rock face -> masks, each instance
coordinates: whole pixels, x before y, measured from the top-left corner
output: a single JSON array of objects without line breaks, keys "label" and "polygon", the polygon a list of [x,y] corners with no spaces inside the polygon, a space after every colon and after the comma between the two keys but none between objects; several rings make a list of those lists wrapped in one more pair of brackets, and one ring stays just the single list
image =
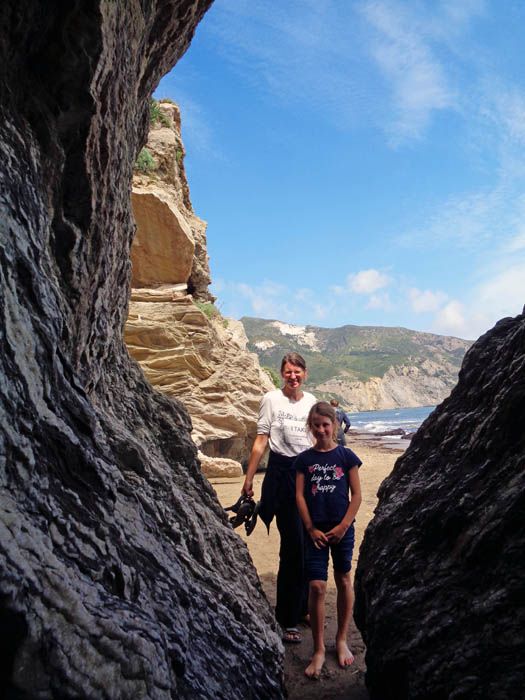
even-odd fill
[{"label": "rock face", "polygon": [[163,102],[155,106],[159,115],[150,126],[147,142],[145,147],[154,161],[154,169],[145,173],[136,169],[133,178],[132,203],[137,229],[131,253],[133,271],[132,288],[154,287],[164,284],[185,284],[187,290],[195,299],[206,302],[215,300],[207,289],[211,282],[209,270],[206,237],[207,224],[194,213],[184,166],[185,149],[181,137],[181,121],[178,106],[171,102]]},{"label": "rock face", "polygon": [[344,377],[338,377],[319,384],[314,389],[318,392],[337,395],[348,412],[384,410],[406,407],[429,406],[437,405],[450,393],[455,375],[455,367],[448,365],[445,373],[443,364],[427,361],[424,367],[410,365],[390,366],[382,377],[373,377],[365,382],[350,381]]},{"label": "rock face", "polygon": [[355,582],[356,596],[355,617],[367,647],[367,683],[372,700],[408,699],[501,700],[522,697],[525,678],[525,608],[522,600],[525,587],[525,430],[525,316],[503,320],[476,342],[464,359],[457,387],[420,427],[409,446],[379,490],[379,504],[361,546]]},{"label": "rock face", "polygon": [[[244,545],[230,526],[199,466],[186,408],[152,389],[124,346],[122,335],[129,296],[129,253],[134,232],[130,201],[131,170],[146,136],[149,97],[158,80],[186,50],[194,30],[210,3],[206,0],[114,0],[110,2],[52,3],[5,0],[1,5],[0,74],[0,400],[0,695],[15,698],[162,698],[283,697],[282,648],[273,617]],[[195,290],[201,282],[191,272]]]},{"label": "rock face", "polygon": [[[256,420],[260,400],[264,392],[275,388],[266,373],[261,370],[256,354],[247,352],[247,340],[242,324],[232,319],[224,319],[209,302],[213,300],[207,289],[210,280],[206,247],[206,223],[195,217],[183,164],[184,148],[181,138],[179,108],[173,103],[162,102],[156,107],[164,115],[151,126],[146,147],[158,166],[151,174],[136,173],[133,180],[132,203],[138,229],[131,252],[133,270],[131,300],[123,338],[132,356],[139,362],[145,374],[155,388],[167,395],[183,401],[190,414],[193,427],[192,437],[206,459],[201,461],[204,474],[214,476],[224,472],[224,459],[237,461],[236,475],[242,474],[241,463],[246,463],[256,434]],[[194,304],[194,300],[204,302],[209,316]],[[231,475],[233,467],[230,463],[227,471]]]},{"label": "rock face", "polygon": [[261,370],[256,355],[246,352],[247,339],[239,322],[217,316],[210,319],[186,296],[177,299],[169,289],[165,298],[158,289],[155,301],[145,301],[144,290],[133,290],[124,335],[130,353],[139,361],[143,371],[153,386],[165,394],[183,400],[191,416],[193,429],[192,438],[208,459],[202,461],[203,472],[208,476],[216,476],[221,470],[220,462],[213,466],[213,458],[237,460],[237,475],[242,474],[241,463],[247,462],[256,431],[256,419],[262,393],[275,388],[267,375]]}]

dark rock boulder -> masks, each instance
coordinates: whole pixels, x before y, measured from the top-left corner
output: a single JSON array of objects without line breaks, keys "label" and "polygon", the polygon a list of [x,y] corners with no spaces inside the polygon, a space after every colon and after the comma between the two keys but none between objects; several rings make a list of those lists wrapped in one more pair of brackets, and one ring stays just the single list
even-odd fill
[{"label": "dark rock boulder", "polygon": [[379,432],[374,433],[375,436],[383,437],[394,436],[400,436],[404,439],[408,438],[409,439],[412,434],[407,432],[402,428],[395,428],[390,430]]},{"label": "dark rock boulder", "polygon": [[523,696],[525,680],[525,401],[525,316],[502,320],[467,352],[454,392],[425,421],[379,491],[379,505],[365,535],[357,566],[355,618],[367,646],[367,683],[372,700],[409,699],[416,700],[506,700]]},{"label": "dark rock boulder", "polygon": [[246,549],[229,524],[198,464],[185,407],[153,390],[126,351],[121,338],[129,294],[129,253],[134,227],[129,203],[132,168],[147,131],[149,97],[157,82],[186,50],[196,25],[210,4],[210,0],[3,0],[0,11],[0,696],[15,698],[282,698],[282,647],[271,612]]}]

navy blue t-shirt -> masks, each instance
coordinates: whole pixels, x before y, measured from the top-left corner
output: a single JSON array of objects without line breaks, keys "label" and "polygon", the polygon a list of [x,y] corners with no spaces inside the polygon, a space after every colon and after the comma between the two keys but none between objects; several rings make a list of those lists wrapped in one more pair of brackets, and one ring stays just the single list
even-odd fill
[{"label": "navy blue t-shirt", "polygon": [[349,482],[348,471],[355,466],[359,467],[362,463],[355,453],[344,447],[340,445],[328,452],[321,452],[311,448],[303,452],[296,457],[294,464],[295,470],[305,475],[305,500],[313,523],[330,522],[341,522],[348,508],[349,502]]}]

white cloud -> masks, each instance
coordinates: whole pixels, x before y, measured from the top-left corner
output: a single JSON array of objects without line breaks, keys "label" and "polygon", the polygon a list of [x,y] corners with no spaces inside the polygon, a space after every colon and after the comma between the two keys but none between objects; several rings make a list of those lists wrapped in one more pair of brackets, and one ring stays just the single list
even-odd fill
[{"label": "white cloud", "polygon": [[393,309],[393,305],[387,293],[381,294],[374,294],[370,297],[368,302],[366,306],[369,309],[384,310],[389,311]]},{"label": "white cloud", "polygon": [[409,291],[409,299],[412,310],[417,313],[432,312],[436,312],[447,301],[448,297],[444,292],[433,292],[429,290],[422,291],[416,288],[411,288]]},{"label": "white cloud", "polygon": [[505,251],[509,253],[515,253],[521,251],[525,251],[525,226],[523,226],[520,231],[510,238],[505,245]]},{"label": "white cloud", "polygon": [[294,322],[298,316],[298,307],[293,305],[293,293],[283,284],[270,280],[264,280],[260,285],[252,285],[242,282],[227,282],[219,279],[219,284],[213,283],[212,292],[221,295],[221,303],[225,303],[225,313],[230,316],[237,317],[250,314],[258,317],[275,319]]},{"label": "white cloud", "polygon": [[394,145],[407,139],[419,138],[430,120],[433,111],[454,108],[456,100],[455,90],[450,86],[444,70],[428,44],[424,39],[424,28],[418,20],[417,16],[411,16],[406,5],[374,1],[362,4],[362,14],[373,29],[372,55],[378,66],[388,80],[393,94],[394,114],[390,121],[389,129],[392,133],[392,144]]},{"label": "white cloud", "polygon": [[350,291],[361,294],[371,294],[377,290],[386,287],[390,282],[390,278],[386,275],[374,269],[369,269],[367,270],[362,270],[356,274],[349,274],[347,277],[347,286]]},{"label": "white cloud", "polygon": [[444,306],[436,315],[434,322],[434,328],[443,329],[439,332],[445,332],[452,335],[460,335],[464,330],[466,326],[465,310],[463,305],[459,301],[453,300]]},{"label": "white cloud", "polygon": [[436,314],[430,330],[437,334],[454,336],[470,340],[474,340],[491,327],[495,321],[491,322],[490,318],[487,315],[468,308],[462,303],[456,300],[453,300],[448,303]]},{"label": "white cloud", "polygon": [[517,261],[513,263],[506,256],[500,256],[496,262],[485,268],[484,279],[472,288],[461,302],[457,300],[451,300],[437,312],[430,327],[433,332],[470,339],[475,339],[492,327],[502,318],[521,314],[525,301],[525,261]]},{"label": "white cloud", "polygon": [[471,193],[462,197],[453,196],[441,204],[434,206],[434,210],[428,217],[423,217],[419,226],[407,231],[398,238],[399,244],[409,247],[420,247],[427,251],[445,247],[480,249],[489,239],[507,234],[515,219],[517,202],[513,202],[508,189],[501,184],[488,191]]},{"label": "white cloud", "polygon": [[511,139],[525,143],[525,94],[521,89],[514,87],[503,89],[493,84],[493,104],[489,114],[494,120],[498,120],[505,129],[508,135]]},{"label": "white cloud", "polygon": [[512,264],[507,261],[508,267],[495,272],[473,291],[480,310],[496,320],[504,316],[521,314],[525,301],[525,261],[517,262]]}]

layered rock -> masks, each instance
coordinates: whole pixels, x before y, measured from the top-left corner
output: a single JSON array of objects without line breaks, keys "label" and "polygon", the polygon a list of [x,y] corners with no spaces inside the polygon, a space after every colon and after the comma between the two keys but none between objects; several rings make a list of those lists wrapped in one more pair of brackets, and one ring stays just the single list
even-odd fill
[{"label": "layered rock", "polygon": [[1,695],[15,698],[156,698],[282,697],[282,647],[273,617],[244,544],[232,529],[199,465],[188,413],[182,404],[153,390],[121,341],[129,296],[129,253],[134,231],[130,202],[131,171],[146,135],[150,94],[160,78],[186,50],[196,25],[210,4],[207,0],[115,0],[111,2],[53,3],[4,0],[1,7],[0,140],[2,167],[0,178],[0,601]]},{"label": "layered rock", "polygon": [[188,295],[178,298],[175,293],[165,290],[173,298],[162,301],[161,290],[156,289],[156,301],[145,301],[144,290],[132,291],[124,337],[130,352],[140,364],[143,371],[153,386],[164,394],[183,400],[192,420],[192,438],[207,459],[202,461],[203,472],[208,476],[215,476],[221,473],[221,460],[214,465],[213,458],[237,460],[237,475],[242,474],[241,463],[247,462],[256,431],[256,419],[261,396],[263,392],[274,388],[268,376],[261,370],[256,355],[246,352],[247,340],[241,324],[233,319],[224,319],[218,314],[210,319],[195,305]]},{"label": "layered rock", "polygon": [[525,587],[525,457],[525,315],[503,320],[477,341],[465,357],[457,385],[449,397],[425,421],[379,491],[379,503],[361,546],[355,581],[356,600],[355,617],[367,646],[367,683],[372,700],[450,698],[457,700],[505,700],[522,696],[525,673],[525,611],[522,598]]},{"label": "layered rock", "polygon": [[[151,127],[146,146],[157,166],[149,174],[136,172],[133,180],[132,203],[138,230],[131,251],[133,272],[131,298],[124,339],[132,356],[138,361],[151,384],[163,393],[183,401],[191,416],[193,427],[192,437],[206,459],[201,460],[204,473],[210,476],[224,473],[224,459],[237,461],[236,475],[242,474],[241,463],[246,463],[256,434],[256,420],[260,399],[263,393],[274,388],[269,376],[261,369],[256,355],[246,351],[247,341],[242,324],[232,319],[224,319],[210,303],[214,298],[208,293],[209,275],[205,222],[195,217],[183,163],[185,150],[181,139],[179,107],[170,102],[162,102],[156,106],[162,115]],[[231,476],[235,468],[230,463],[226,470]],[[199,301],[208,314],[203,312],[193,301]]]}]

